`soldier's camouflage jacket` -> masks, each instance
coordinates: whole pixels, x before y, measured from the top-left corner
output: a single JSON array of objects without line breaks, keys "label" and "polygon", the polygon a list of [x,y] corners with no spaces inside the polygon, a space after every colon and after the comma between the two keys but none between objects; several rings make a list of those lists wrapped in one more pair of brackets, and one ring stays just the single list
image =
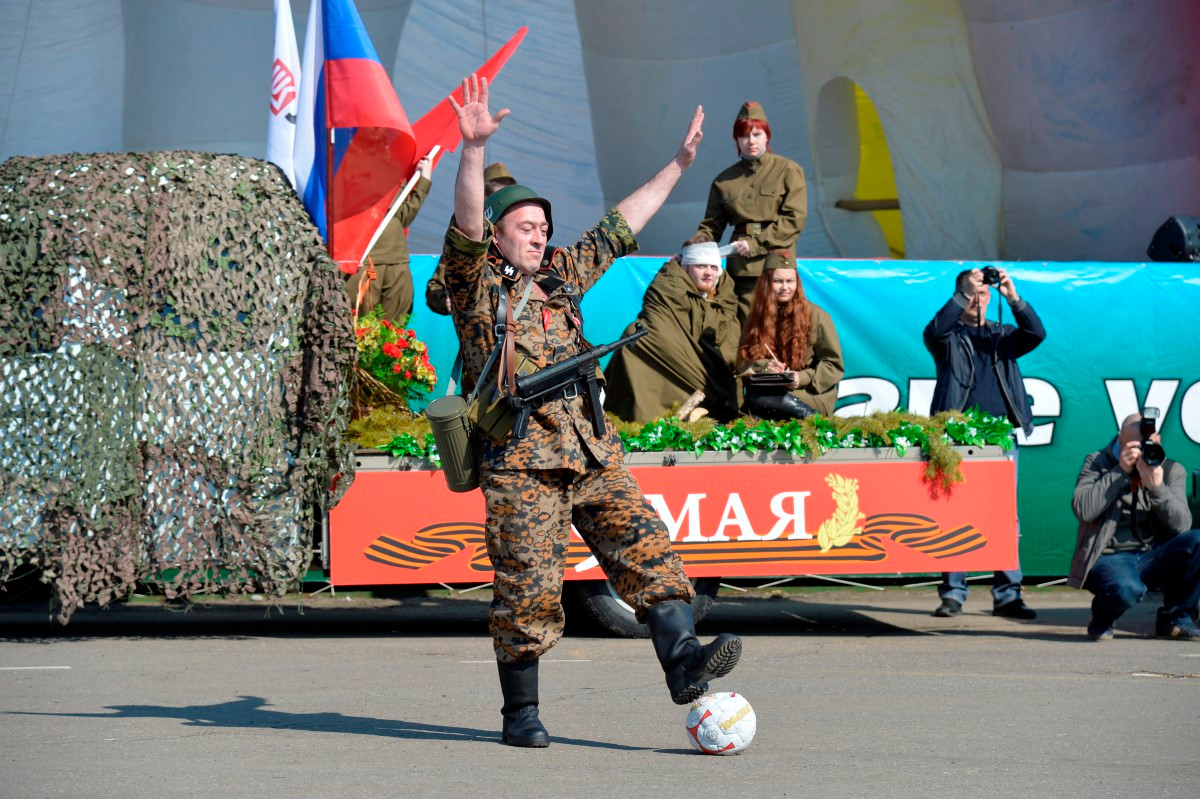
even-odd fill
[{"label": "soldier's camouflage jacket", "polygon": [[[582,336],[578,303],[616,259],[637,250],[637,244],[625,218],[615,208],[578,242],[566,248],[556,248],[544,262],[534,281],[548,288],[545,301],[531,294],[515,324],[515,349],[539,369],[584,351],[589,346]],[[453,223],[447,231],[441,263],[445,265],[445,282],[452,302],[452,316],[461,347],[463,388],[469,390],[480,377],[480,373],[495,345],[495,319],[498,290],[506,291],[514,312],[524,289],[519,272],[511,265],[488,254],[494,229],[486,221],[482,242],[468,239]],[[569,469],[583,474],[588,469],[589,455],[605,466],[623,464],[623,447],[610,423],[601,437],[595,435],[590,411],[582,395],[571,399],[552,401],[532,411],[526,436],[520,440],[509,437],[496,444],[483,435],[481,467],[485,469]],[[487,379],[495,381],[495,366]]]}]

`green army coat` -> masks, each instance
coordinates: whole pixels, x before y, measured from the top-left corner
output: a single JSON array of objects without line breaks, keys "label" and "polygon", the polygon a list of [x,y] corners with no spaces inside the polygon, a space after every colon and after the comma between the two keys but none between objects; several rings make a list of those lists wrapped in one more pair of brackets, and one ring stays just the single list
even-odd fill
[{"label": "green army coat", "polygon": [[421,177],[399,208],[396,214],[370,252],[371,259],[377,264],[407,264],[409,260],[409,251],[405,231],[414,221],[433,184],[429,179]]},{"label": "green army coat", "polygon": [[794,250],[795,243],[803,229],[807,214],[807,190],[803,169],[794,161],[767,151],[756,160],[742,159],[719,174],[712,183],[704,219],[700,223],[697,233],[709,235],[713,241],[720,241],[726,227],[734,228],[731,241],[748,240],[750,248],[750,257],[731,255],[726,260],[727,270],[732,277],[756,276],[761,274],[766,253],[772,250]]},{"label": "green army coat", "polygon": [[[580,299],[618,258],[637,250],[636,241],[623,215],[614,209],[579,241],[567,248],[556,248],[535,279],[554,278],[555,285],[543,300],[531,295],[514,326],[516,352],[538,369],[582,352],[587,346],[580,331],[582,320],[574,316]],[[470,240],[452,223],[446,235],[442,258],[462,359],[463,388],[473,387],[495,344],[496,291],[506,291],[513,310],[518,305],[525,285],[519,273],[510,263],[487,256],[494,229],[486,222],[483,242]],[[481,469],[490,470],[566,469],[584,474],[595,461],[607,467],[624,465],[624,446],[610,423],[602,436],[595,436],[592,417],[583,396],[546,402],[531,413],[526,437],[516,440],[510,433],[499,443],[481,435]],[[494,386],[495,370],[486,379]]]},{"label": "green army coat", "polygon": [[[645,292],[642,309],[637,319],[650,331],[635,343],[615,353],[605,371],[606,387],[605,409],[626,421],[646,422],[664,415],[673,404],[684,402],[696,389],[707,394],[703,405],[714,418],[727,419],[736,415],[733,374],[740,332],[737,316],[737,302],[730,277],[722,272],[711,299],[705,298],[696,288],[685,268],[678,261],[670,260],[662,267]],[[630,325],[624,335],[632,334],[634,325]]]},{"label": "green army coat", "polygon": [[[806,364],[792,365],[799,377],[799,387],[790,393],[825,417],[832,416],[836,404],[838,384],[844,375],[844,365],[840,343],[833,321],[829,314],[817,305],[809,302],[812,325],[809,336],[809,358]],[[767,372],[767,360],[740,362],[736,370],[739,374],[749,369],[756,372]]]},{"label": "green army coat", "polygon": [[[365,315],[377,305],[383,307],[383,318],[400,325],[413,309],[414,289],[409,263],[409,253],[405,229],[413,222],[431,187],[432,182],[422,176],[405,199],[369,254],[378,276],[367,289],[360,312]],[[363,267],[347,279],[347,289],[353,304],[367,270]]]},{"label": "green army coat", "polygon": [[448,306],[449,295],[446,287],[444,266],[439,261],[432,275],[426,284],[425,297],[427,307],[432,311],[441,315],[446,315],[450,313]]}]

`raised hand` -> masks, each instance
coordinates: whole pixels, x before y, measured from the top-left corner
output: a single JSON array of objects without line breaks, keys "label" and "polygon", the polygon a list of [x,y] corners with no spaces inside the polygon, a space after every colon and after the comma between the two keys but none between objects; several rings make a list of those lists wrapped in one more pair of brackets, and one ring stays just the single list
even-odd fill
[{"label": "raised hand", "polygon": [[431,179],[433,170],[433,160],[427,155],[418,161],[417,170],[425,179]]},{"label": "raised hand", "polygon": [[701,128],[705,116],[702,107],[698,105],[683,141],[675,157],[676,164],[685,169],[694,162],[698,147],[703,137]]},{"label": "raised hand", "polygon": [[1015,302],[1020,298],[1011,277],[1003,269],[999,270],[1000,278],[998,289],[1002,296],[1011,303]]},{"label": "raised hand", "polygon": [[463,78],[462,92],[464,101],[460,106],[453,96],[447,98],[455,111],[464,143],[471,145],[482,145],[498,128],[500,122],[511,112],[506,108],[492,115],[488,107],[488,83],[486,78],[480,78],[473,72],[469,78]]}]

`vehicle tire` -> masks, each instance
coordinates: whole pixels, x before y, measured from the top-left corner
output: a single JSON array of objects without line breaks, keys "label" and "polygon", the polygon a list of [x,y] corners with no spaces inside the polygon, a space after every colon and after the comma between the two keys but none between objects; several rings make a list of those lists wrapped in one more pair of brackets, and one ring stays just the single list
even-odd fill
[{"label": "vehicle tire", "polygon": [[[590,580],[586,581],[572,581],[566,585],[574,587],[580,605],[601,632],[625,638],[649,638],[649,631],[646,625],[637,622],[632,608],[620,598],[607,580]],[[719,578],[695,578],[691,580],[696,593],[692,604],[694,620],[699,623],[709,611],[719,588]]]}]

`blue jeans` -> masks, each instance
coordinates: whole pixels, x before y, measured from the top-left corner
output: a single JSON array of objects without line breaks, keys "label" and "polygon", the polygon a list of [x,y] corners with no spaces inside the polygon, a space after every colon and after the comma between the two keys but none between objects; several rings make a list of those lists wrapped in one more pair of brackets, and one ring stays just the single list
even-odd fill
[{"label": "blue jeans", "polygon": [[1144,553],[1120,552],[1101,556],[1089,573],[1083,587],[1094,594],[1092,605],[1093,627],[1109,626],[1138,602],[1149,588],[1162,589],[1164,606],[1158,611],[1157,626],[1162,627],[1187,619],[1196,620],[1200,598],[1200,529],[1184,533]]},{"label": "blue jeans", "polygon": [[[1019,567],[1014,570],[994,572],[992,590],[994,609],[1021,598],[1022,573]],[[965,572],[942,573],[942,581],[938,588],[939,598],[944,599],[952,599],[964,605],[968,594],[968,586]],[[1015,432],[1013,450],[1014,470],[1019,475],[1019,446],[1015,442]],[[1018,522],[1018,539],[1019,537],[1019,520]]]},{"label": "blue jeans", "polygon": [[[992,591],[994,607],[999,607],[1021,598],[1022,572],[1018,569],[1009,571],[994,571]],[[965,572],[954,572],[952,573],[943,573],[941,583],[938,588],[939,598],[944,599],[952,599],[960,603],[965,603],[968,592]]]}]

